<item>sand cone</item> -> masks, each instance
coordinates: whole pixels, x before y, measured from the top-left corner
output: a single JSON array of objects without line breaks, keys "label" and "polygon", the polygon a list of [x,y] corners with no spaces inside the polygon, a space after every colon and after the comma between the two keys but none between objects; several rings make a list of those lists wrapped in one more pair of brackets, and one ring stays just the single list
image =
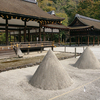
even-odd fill
[{"label": "sand cone", "polygon": [[82,53],[80,57],[75,64],[75,66],[81,69],[93,69],[100,68],[100,64],[98,60],[92,52],[88,46],[83,53]]},{"label": "sand cone", "polygon": [[28,82],[35,87],[46,90],[56,90],[65,88],[71,85],[72,83],[71,79],[64,68],[59,61],[55,55],[50,49],[44,58],[42,62],[39,66],[35,73],[32,77],[30,81]]}]

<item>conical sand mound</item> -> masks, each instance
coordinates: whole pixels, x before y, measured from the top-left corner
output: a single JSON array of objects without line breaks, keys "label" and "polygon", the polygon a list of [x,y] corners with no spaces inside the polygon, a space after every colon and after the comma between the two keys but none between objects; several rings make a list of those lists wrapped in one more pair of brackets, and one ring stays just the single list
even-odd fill
[{"label": "conical sand mound", "polygon": [[80,57],[75,64],[75,66],[81,69],[93,69],[100,68],[100,64],[98,60],[94,55],[88,46],[83,53],[83,55],[82,53]]},{"label": "conical sand mound", "polygon": [[40,88],[46,90],[56,90],[65,88],[71,85],[72,83],[70,78],[66,71],[61,64],[55,55],[50,49],[44,58],[42,62],[39,66],[37,70],[29,82],[29,83],[35,87]]}]

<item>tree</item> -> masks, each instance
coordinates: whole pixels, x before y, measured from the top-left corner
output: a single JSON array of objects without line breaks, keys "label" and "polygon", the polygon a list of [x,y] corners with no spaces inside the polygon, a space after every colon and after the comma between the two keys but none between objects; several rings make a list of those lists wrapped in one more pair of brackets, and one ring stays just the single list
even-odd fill
[{"label": "tree", "polygon": [[66,26],[68,25],[68,16],[64,13],[56,13],[56,16],[65,18],[66,19],[62,21],[62,24]]},{"label": "tree", "polygon": [[56,10],[54,6],[53,8],[53,3],[55,3],[51,0],[38,0],[38,6],[44,10],[44,11],[48,12],[54,10],[55,11]]},{"label": "tree", "polygon": [[77,8],[77,13],[82,15],[96,19],[100,19],[100,11],[99,13],[100,7],[100,1],[96,0],[82,0],[79,4]]}]

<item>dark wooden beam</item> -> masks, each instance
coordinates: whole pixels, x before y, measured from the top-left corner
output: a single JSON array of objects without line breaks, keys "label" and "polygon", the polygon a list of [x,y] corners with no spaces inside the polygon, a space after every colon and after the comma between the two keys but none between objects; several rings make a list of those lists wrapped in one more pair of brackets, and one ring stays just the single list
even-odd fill
[{"label": "dark wooden beam", "polygon": [[81,37],[81,46],[82,44],[82,35]]},{"label": "dark wooden beam", "polygon": [[21,30],[19,30],[19,42],[21,42]]},{"label": "dark wooden beam", "polygon": [[41,41],[41,23],[39,23],[39,41]]},{"label": "dark wooden beam", "polygon": [[99,44],[99,35],[98,37],[98,46]]},{"label": "dark wooden beam", "polygon": [[78,47],[80,43],[80,37],[78,35]]},{"label": "dark wooden beam", "polygon": [[8,19],[5,19],[6,23],[5,29],[6,37],[6,45],[10,44],[9,43],[8,38]]},{"label": "dark wooden beam", "polygon": [[88,37],[88,47],[89,45],[89,35]]},{"label": "dark wooden beam", "polygon": [[71,46],[71,36],[69,37],[70,41],[69,46]]},{"label": "dark wooden beam", "polygon": [[45,28],[43,28],[43,41],[45,41]]},{"label": "dark wooden beam", "polygon": [[28,42],[30,42],[30,29],[28,29]]},{"label": "dark wooden beam", "polygon": [[24,27],[25,25],[24,30],[24,42],[26,42],[26,21],[24,21]]},{"label": "dark wooden beam", "polygon": [[93,36],[93,47],[95,43],[95,36]]},{"label": "dark wooden beam", "polygon": [[76,44],[77,46],[77,36],[75,36]]},{"label": "dark wooden beam", "polygon": [[53,28],[52,30],[52,34],[51,32],[52,40],[53,42]]}]

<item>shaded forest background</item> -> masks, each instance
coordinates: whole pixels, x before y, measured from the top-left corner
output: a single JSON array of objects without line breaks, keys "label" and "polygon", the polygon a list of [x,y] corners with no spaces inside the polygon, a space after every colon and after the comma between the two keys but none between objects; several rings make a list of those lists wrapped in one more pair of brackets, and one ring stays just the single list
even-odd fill
[{"label": "shaded forest background", "polygon": [[48,12],[54,10],[56,14],[56,16],[63,17],[66,19],[61,23],[66,26],[72,22],[76,13],[77,13],[84,16],[90,17],[95,19],[99,19],[100,21],[100,0],[37,0],[38,2],[38,6],[44,10],[44,11]]}]

